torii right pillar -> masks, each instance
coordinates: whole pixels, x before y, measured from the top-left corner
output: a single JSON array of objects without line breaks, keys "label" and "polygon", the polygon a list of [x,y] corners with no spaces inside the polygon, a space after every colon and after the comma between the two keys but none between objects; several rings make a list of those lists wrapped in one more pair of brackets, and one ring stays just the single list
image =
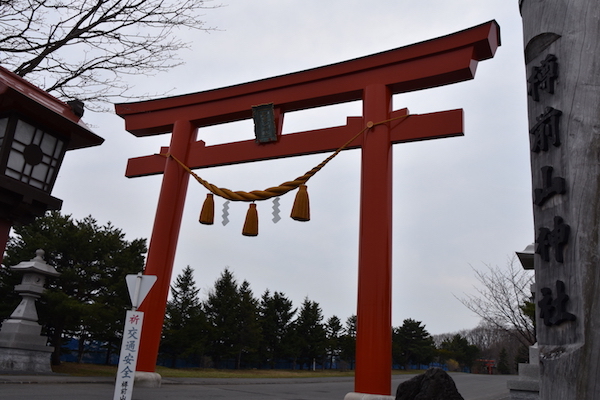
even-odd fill
[{"label": "torii right pillar", "polygon": [[536,252],[534,261],[536,286],[535,290],[537,333],[540,357],[540,399],[581,400],[600,399],[600,5],[597,0],[519,0],[524,30],[525,58],[528,81],[528,104]]}]

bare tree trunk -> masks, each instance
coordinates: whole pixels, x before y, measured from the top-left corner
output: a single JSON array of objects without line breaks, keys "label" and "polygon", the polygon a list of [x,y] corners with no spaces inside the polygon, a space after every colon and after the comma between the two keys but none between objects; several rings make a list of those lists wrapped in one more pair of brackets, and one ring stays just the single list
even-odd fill
[{"label": "bare tree trunk", "polygon": [[81,334],[79,338],[78,345],[77,363],[82,363],[82,361],[85,349],[85,344],[86,336],[85,334]]},{"label": "bare tree trunk", "polygon": [[54,349],[53,353],[51,355],[51,364],[56,366],[61,365],[61,360],[62,336],[63,328],[62,324],[59,326],[55,326],[52,335],[52,340],[51,342]]},{"label": "bare tree trunk", "polygon": [[519,0],[523,20],[525,52],[529,90],[528,102],[536,243],[535,263],[537,336],[540,349],[540,398],[545,399],[575,400],[600,399],[600,161],[600,8],[597,0]]},{"label": "bare tree trunk", "polygon": [[105,365],[110,365],[110,361],[112,352],[112,342],[110,339],[107,343],[107,347],[105,359]]}]

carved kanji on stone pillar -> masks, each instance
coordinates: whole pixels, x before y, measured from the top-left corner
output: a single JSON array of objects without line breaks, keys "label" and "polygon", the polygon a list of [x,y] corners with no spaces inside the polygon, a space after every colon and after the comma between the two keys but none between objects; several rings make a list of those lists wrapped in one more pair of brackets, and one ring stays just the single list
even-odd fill
[{"label": "carved kanji on stone pillar", "polygon": [[535,253],[539,254],[544,261],[550,261],[550,248],[554,248],[554,259],[558,262],[562,263],[564,259],[563,254],[563,248],[568,242],[570,231],[570,226],[564,223],[563,218],[559,216],[554,216],[554,226],[552,230],[545,227],[538,228],[538,236],[536,239],[537,248]]},{"label": "carved kanji on stone pillar", "polygon": [[540,318],[542,318],[546,326],[560,325],[562,323],[568,321],[575,321],[576,316],[566,311],[566,305],[569,300],[569,296],[565,292],[565,283],[557,279],[556,284],[556,297],[553,296],[552,289],[545,287],[541,289],[542,299],[538,301],[538,305],[540,308]]},{"label": "carved kanji on stone pillar", "polygon": [[537,153],[541,151],[548,151],[550,145],[556,147],[560,147],[560,138],[559,123],[562,112],[551,107],[547,107],[544,113],[537,118],[537,122],[530,131],[534,138],[532,142],[532,152]]},{"label": "carved kanji on stone pillar", "polygon": [[534,101],[539,101],[539,91],[543,90],[550,94],[554,94],[554,89],[555,81],[558,77],[558,68],[557,57],[549,53],[543,61],[542,61],[540,66],[534,66],[530,77],[528,78],[529,88],[528,94],[532,97]]},{"label": "carved kanji on stone pillar", "polygon": [[545,166],[541,168],[542,176],[542,188],[534,188],[534,205],[541,206],[548,200],[553,196],[557,194],[564,194],[566,190],[566,183],[564,178],[560,177],[553,177],[553,172],[554,168],[551,166]]}]

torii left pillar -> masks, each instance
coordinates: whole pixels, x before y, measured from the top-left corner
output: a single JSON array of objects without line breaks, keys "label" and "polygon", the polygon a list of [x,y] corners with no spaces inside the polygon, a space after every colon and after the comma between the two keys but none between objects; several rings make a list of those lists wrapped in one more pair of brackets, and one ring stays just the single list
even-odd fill
[{"label": "torii left pillar", "polygon": [[[215,90],[152,101],[117,105],[117,114],[125,118],[127,130],[139,136],[172,132],[171,145],[161,149],[161,155],[172,154],[192,169],[334,151],[365,127],[370,128],[346,147],[362,149],[358,284],[356,371],[355,391],[362,394],[390,395],[391,389],[392,155],[392,144],[397,143],[462,135],[462,109],[397,119],[406,115],[408,110],[392,111],[391,95],[473,79],[477,61],[492,58],[499,43],[499,27],[492,21],[469,29],[429,41],[325,67]],[[159,276],[142,307],[145,314],[137,371],[154,372],[175,254],[189,177],[176,161],[159,155],[129,159],[126,175],[132,177],[164,173],[157,212],[151,239],[145,273]],[[347,102],[363,100],[363,117],[349,117],[346,126],[282,135],[275,144],[260,145],[252,140],[206,147],[202,141],[196,141],[196,131],[200,127],[251,118],[252,106],[267,103],[274,103],[276,122],[280,134],[285,112]]]},{"label": "torii left pillar", "polygon": [[[142,371],[153,372],[159,348],[167,298],[169,293],[172,272],[189,180],[189,174],[172,160],[165,163],[164,173],[149,249],[146,266],[144,274],[157,276],[157,283],[151,291],[152,295],[147,297],[140,310],[145,312],[144,321],[154,318],[154,324],[144,323],[143,330],[144,349],[151,349],[153,360],[150,369],[148,362]],[[191,143],[195,142],[198,128],[188,121],[175,121],[169,149],[170,153],[179,159],[186,160]],[[142,367],[139,360],[144,360],[148,358],[145,351],[140,351],[138,365]]]}]

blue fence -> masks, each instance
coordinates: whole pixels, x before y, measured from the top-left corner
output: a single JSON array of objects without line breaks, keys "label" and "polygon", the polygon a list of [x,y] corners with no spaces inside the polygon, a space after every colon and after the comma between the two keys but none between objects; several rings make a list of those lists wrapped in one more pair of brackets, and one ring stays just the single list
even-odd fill
[{"label": "blue fence", "polygon": [[[221,360],[218,365],[214,365],[209,358],[200,359],[197,357],[181,358],[177,358],[174,366],[172,359],[161,354],[157,361],[157,365],[168,367],[183,368],[205,368],[236,369],[236,359]],[[309,370],[313,368],[313,363],[295,363],[289,360],[279,360],[272,364],[266,364],[254,362],[242,362],[242,368],[298,370]],[[102,364],[106,363],[107,349],[105,343],[95,342],[86,342],[85,351],[81,360],[83,363]],[[68,362],[78,362],[79,339],[72,339],[62,346],[64,350],[61,356],[61,361]],[[315,362],[314,367],[317,369],[331,369],[354,370],[354,360],[352,363],[335,358],[332,363],[330,360],[323,363]],[[412,364],[408,366],[407,370],[425,370],[436,367],[448,371],[449,369],[446,363],[431,363],[426,365],[422,364],[417,365]],[[112,351],[109,360],[109,364],[118,365],[118,351]],[[391,367],[396,370],[404,370],[405,366],[395,364]],[[471,373],[471,369],[464,367],[461,372]]]},{"label": "blue fence", "polygon": [[[90,342],[86,341],[85,346],[85,350],[81,361],[82,363],[99,364],[105,364],[107,355],[107,351],[106,344],[94,341]],[[78,360],[79,339],[71,339],[63,344],[62,348],[61,361],[66,362],[77,362]],[[109,364],[114,365],[118,365],[118,351],[112,351],[109,360]]]}]

